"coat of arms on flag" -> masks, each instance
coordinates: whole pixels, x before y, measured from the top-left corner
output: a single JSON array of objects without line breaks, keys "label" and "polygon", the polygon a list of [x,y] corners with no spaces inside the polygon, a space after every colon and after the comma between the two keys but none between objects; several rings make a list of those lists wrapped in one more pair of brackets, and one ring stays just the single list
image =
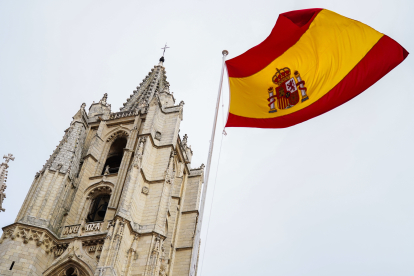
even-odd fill
[{"label": "coat of arms on flag", "polygon": [[297,71],[294,73],[296,80],[291,76],[291,70],[287,67],[280,69],[276,68],[276,74],[272,78],[273,83],[277,85],[276,89],[269,87],[268,92],[269,96],[268,100],[270,109],[269,113],[277,112],[275,104],[276,101],[275,98],[277,99],[277,107],[280,109],[287,109],[292,107],[296,105],[299,101],[299,89],[301,92],[301,103],[309,99],[308,95],[306,94],[307,88],[304,86],[305,82],[301,78],[299,72]]}]

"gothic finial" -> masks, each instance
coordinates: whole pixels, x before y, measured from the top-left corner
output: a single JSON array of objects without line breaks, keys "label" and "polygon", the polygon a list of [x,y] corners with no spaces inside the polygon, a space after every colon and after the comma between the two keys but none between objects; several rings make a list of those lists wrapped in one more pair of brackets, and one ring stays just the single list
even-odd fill
[{"label": "gothic finial", "polygon": [[82,103],[81,108],[81,109],[85,109],[86,108],[86,104],[84,103]]},{"label": "gothic finial", "polygon": [[188,136],[186,133],[183,137],[182,144],[185,146],[187,146],[187,142]]},{"label": "gothic finial", "polygon": [[106,92],[103,97],[103,98],[98,102],[104,105],[107,105],[107,98],[108,96]]},{"label": "gothic finial", "polygon": [[161,92],[170,93],[169,88],[169,84],[167,84],[163,87],[163,91]]},{"label": "gothic finial", "polygon": [[2,204],[6,196],[5,191],[6,187],[7,175],[8,162],[11,160],[14,161],[14,158],[12,154],[7,154],[9,155],[4,155],[5,162],[1,163],[0,166],[0,212],[3,211],[4,213],[5,209],[3,207],[2,209]]}]

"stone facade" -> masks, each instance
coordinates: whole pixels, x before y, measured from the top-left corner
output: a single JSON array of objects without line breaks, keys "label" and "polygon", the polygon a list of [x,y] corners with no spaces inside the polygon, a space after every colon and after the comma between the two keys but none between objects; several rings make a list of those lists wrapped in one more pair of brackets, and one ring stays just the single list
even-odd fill
[{"label": "stone facade", "polygon": [[41,170],[37,173],[14,224],[3,227],[3,234],[0,240],[0,275],[107,275],[156,276],[160,275],[179,276],[189,275],[190,260],[194,246],[194,235],[197,223],[204,170],[204,166],[191,169],[192,150],[187,143],[187,134],[181,139],[179,132],[180,123],[183,118],[183,102],[177,105],[173,96],[169,91],[162,59],[150,72],[124,105],[120,112],[112,112],[106,95],[97,103],[93,103],[87,114],[84,103],[74,117],[62,140]]}]

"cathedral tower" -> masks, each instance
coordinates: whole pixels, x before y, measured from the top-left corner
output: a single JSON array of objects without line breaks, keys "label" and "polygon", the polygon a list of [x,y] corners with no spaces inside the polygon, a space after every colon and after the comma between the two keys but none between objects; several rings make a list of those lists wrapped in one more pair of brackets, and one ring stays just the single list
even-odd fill
[{"label": "cathedral tower", "polygon": [[87,112],[84,103],[76,113],[62,140],[44,166],[36,175],[22,207],[14,223],[3,228],[3,234],[0,240],[0,275],[56,275],[99,276],[110,275],[157,276],[161,275],[182,276],[189,274],[190,260],[194,245],[193,240],[197,222],[200,197],[203,179],[204,165],[191,169],[192,150],[187,143],[187,135],[179,136],[180,123],[183,118],[183,101],[176,105],[174,97],[170,92],[162,57],[158,65],[153,68],[122,107],[120,112],[112,112],[106,95],[97,103],[93,103]]}]

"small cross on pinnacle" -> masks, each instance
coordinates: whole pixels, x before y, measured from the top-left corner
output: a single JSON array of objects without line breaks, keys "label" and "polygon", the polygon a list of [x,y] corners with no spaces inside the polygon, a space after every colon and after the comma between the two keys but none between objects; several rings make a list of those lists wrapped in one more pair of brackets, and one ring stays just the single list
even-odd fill
[{"label": "small cross on pinnacle", "polygon": [[14,161],[15,157],[13,157],[13,155],[9,153],[7,156],[5,154],[3,158],[7,161],[6,162],[7,164],[10,160]]},{"label": "small cross on pinnacle", "polygon": [[164,47],[160,49],[163,49],[163,53],[162,57],[164,57],[165,51],[167,48],[171,48],[169,47],[167,47],[167,42]]}]

